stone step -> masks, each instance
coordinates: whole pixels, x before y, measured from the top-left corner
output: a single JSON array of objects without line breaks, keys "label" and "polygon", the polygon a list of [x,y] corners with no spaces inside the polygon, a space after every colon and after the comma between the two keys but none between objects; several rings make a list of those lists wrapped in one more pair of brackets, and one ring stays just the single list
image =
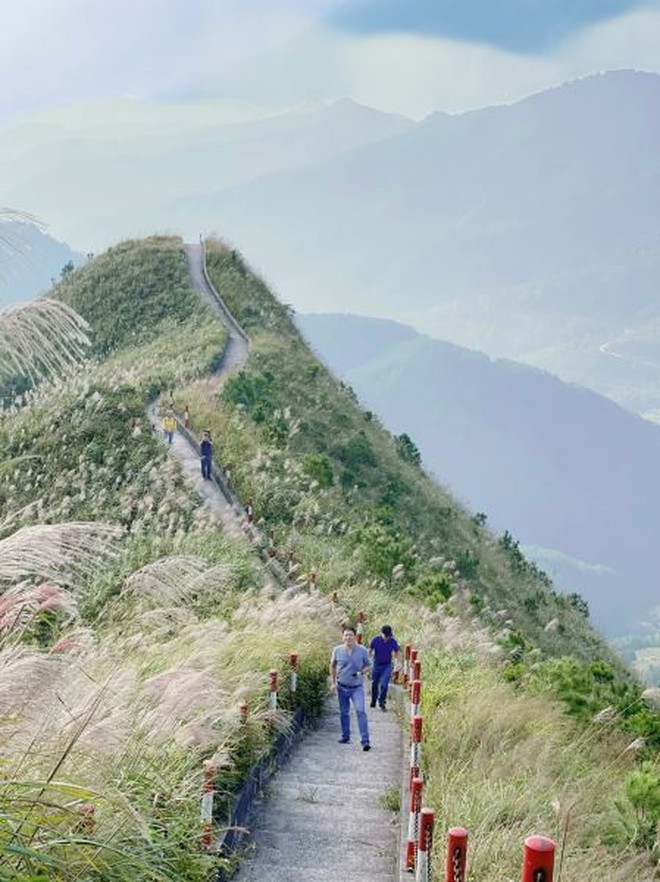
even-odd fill
[{"label": "stone step", "polygon": [[299,878],[305,878],[305,871],[336,868],[344,873],[344,880],[352,882],[353,872],[364,871],[367,867],[374,882],[379,879],[381,873],[395,873],[396,869],[395,859],[390,849],[385,849],[380,845],[375,845],[364,839],[357,839],[342,841],[338,836],[332,840],[317,838],[302,838],[290,844],[277,844],[265,835],[258,843],[259,865],[263,867],[271,867],[283,864],[295,864],[299,872]]}]

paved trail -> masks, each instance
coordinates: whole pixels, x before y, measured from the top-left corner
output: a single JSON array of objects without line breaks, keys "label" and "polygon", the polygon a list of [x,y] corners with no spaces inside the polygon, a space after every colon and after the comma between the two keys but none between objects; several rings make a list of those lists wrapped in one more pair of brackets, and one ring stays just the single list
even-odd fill
[{"label": "paved trail", "polygon": [[372,750],[364,754],[355,735],[355,721],[352,717],[353,742],[347,745],[339,744],[340,727],[336,699],[330,699],[325,717],[319,729],[305,738],[275,779],[268,799],[259,805],[252,828],[253,852],[239,873],[237,882],[391,882],[398,879],[399,835],[399,813],[385,808],[380,801],[386,792],[398,794],[401,786],[402,740],[400,724],[393,713],[368,709]]},{"label": "paved trail", "polygon": [[[274,779],[268,799],[257,806],[250,836],[249,857],[239,873],[236,882],[301,882],[308,879],[314,882],[394,882],[399,879],[398,863],[400,842],[399,813],[385,808],[381,802],[385,794],[399,795],[402,775],[402,742],[401,727],[394,713],[368,708],[372,750],[366,753],[361,750],[353,710],[351,720],[353,743],[346,745],[338,744],[340,729],[336,697],[328,700],[327,712],[319,727],[300,742],[284,767]],[[249,349],[247,338],[218,299],[203,272],[203,251],[200,245],[190,245],[186,247],[192,280],[229,332],[229,341],[220,369],[220,375],[238,368],[246,361]],[[201,479],[198,452],[178,431],[170,448],[195,488],[207,501],[232,534],[243,532],[236,506],[224,496],[219,484]],[[149,413],[152,421],[160,425],[152,406]]]}]

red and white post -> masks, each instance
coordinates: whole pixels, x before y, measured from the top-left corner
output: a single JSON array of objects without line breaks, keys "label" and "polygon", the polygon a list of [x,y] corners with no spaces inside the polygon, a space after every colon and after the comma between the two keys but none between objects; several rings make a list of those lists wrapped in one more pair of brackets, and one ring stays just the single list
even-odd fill
[{"label": "red and white post", "polygon": [[417,679],[412,682],[411,689],[411,711],[410,715],[412,720],[415,716],[419,715],[421,696],[421,680]]},{"label": "red and white post", "polygon": [[203,764],[203,778],[201,808],[202,834],[200,840],[202,848],[207,851],[212,849],[213,841],[213,805],[216,768],[212,762],[207,760]]},{"label": "red and white post", "polygon": [[404,688],[408,686],[410,670],[410,666],[411,644],[405,644],[404,652],[403,669],[403,677],[402,684]]},{"label": "red and white post", "polygon": [[421,680],[421,661],[418,654],[413,662],[411,679],[414,683],[415,680]]},{"label": "red and white post", "polygon": [[289,656],[290,670],[290,691],[294,697],[297,689],[299,665],[299,653],[295,652],[291,652]]},{"label": "red and white post", "polygon": [[453,827],[448,830],[447,843],[446,882],[465,882],[466,876],[467,848],[468,833],[463,827]]},{"label": "red and white post", "polygon": [[269,673],[269,688],[268,709],[271,711],[275,711],[277,707],[278,673],[276,669],[272,669]]},{"label": "red and white post", "polygon": [[552,882],[554,869],[555,842],[549,838],[535,835],[527,838],[524,843],[524,849],[521,882]]},{"label": "red and white post", "polygon": [[409,690],[411,689],[413,680],[415,679],[414,674],[414,670],[415,662],[417,661],[419,653],[417,649],[411,648],[409,661],[408,668],[408,684]]},{"label": "red and white post", "polygon": [[417,777],[412,780],[410,802],[410,808],[408,832],[406,851],[406,872],[415,872],[417,854],[417,850],[419,835],[419,824],[422,805],[422,796],[423,782],[421,778]]},{"label": "red and white post", "polygon": [[410,726],[411,740],[410,765],[410,772],[409,787],[412,787],[412,782],[415,778],[420,777],[421,761],[422,734],[423,720],[422,715],[416,715],[411,722]]},{"label": "red and white post", "polygon": [[248,720],[249,712],[248,702],[243,701],[239,705],[239,719],[241,724],[246,724]]},{"label": "red and white post", "polygon": [[422,808],[420,815],[420,824],[417,859],[416,876],[415,882],[430,882],[431,878],[431,854],[433,841],[434,819],[434,811],[428,808]]}]

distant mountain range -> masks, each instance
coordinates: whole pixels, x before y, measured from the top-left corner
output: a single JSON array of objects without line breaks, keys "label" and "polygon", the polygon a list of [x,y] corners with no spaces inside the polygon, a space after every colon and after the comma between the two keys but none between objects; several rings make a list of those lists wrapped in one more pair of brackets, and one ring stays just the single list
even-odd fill
[{"label": "distant mountain range", "polygon": [[59,277],[63,267],[70,262],[78,266],[84,259],[83,255],[76,253],[66,244],[58,241],[31,223],[13,222],[0,222],[0,310],[30,300],[43,293],[51,287],[52,280]]},{"label": "distant mountain range", "polygon": [[619,70],[573,82],[518,102],[457,115],[437,113],[418,123],[345,100],[269,116],[249,107],[219,102],[174,105],[116,101],[40,114],[0,130],[0,186],[6,203],[39,214],[60,237],[87,252],[129,236],[175,231],[195,239],[200,231],[226,234],[294,307],[302,311],[345,310],[403,321],[439,338],[543,367],[566,379],[581,382],[641,413],[660,413],[659,368],[628,350],[642,340],[644,350],[660,348],[660,301],[657,284],[660,272],[660,75]]},{"label": "distant mountain range", "polygon": [[289,302],[302,311],[339,309],[402,320],[441,339],[545,367],[565,378],[584,383],[640,412],[660,406],[658,371],[614,357],[599,348],[633,330],[658,340],[660,256],[660,75],[623,71],[590,77],[537,95],[513,105],[494,107],[460,115],[437,114],[401,132],[323,162],[278,172],[255,181],[177,202],[170,216],[188,220],[197,217],[226,229]]},{"label": "distant mountain range", "polygon": [[425,467],[475,511],[486,512],[491,527],[498,535],[508,529],[564,590],[579,592],[589,601],[594,621],[610,635],[641,631],[640,623],[660,604],[656,550],[660,488],[660,427],[581,387],[568,384],[545,372],[506,360],[493,361],[483,354],[424,336],[409,328],[389,321],[345,315],[301,315],[297,322],[308,341],[329,366],[351,384],[366,408],[375,411],[394,434],[408,433],[420,448]]},{"label": "distant mountain range", "polygon": [[323,162],[370,143],[398,134],[413,126],[412,121],[342,100],[333,104],[299,108],[278,116],[265,116],[225,102],[209,102],[198,105],[147,104],[129,99],[50,111],[0,129],[0,188],[6,202],[43,217],[61,236],[85,249],[97,250],[116,240],[169,229],[181,231],[189,238],[196,238],[200,230],[225,230],[222,214],[199,214],[194,210],[185,218],[171,205],[184,197],[203,201],[207,193],[257,180],[262,177]]}]

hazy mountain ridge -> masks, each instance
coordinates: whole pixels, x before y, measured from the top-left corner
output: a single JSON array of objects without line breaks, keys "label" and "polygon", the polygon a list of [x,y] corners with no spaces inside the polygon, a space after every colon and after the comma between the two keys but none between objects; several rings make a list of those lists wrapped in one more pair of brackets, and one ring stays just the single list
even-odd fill
[{"label": "hazy mountain ridge", "polygon": [[[181,228],[181,220],[164,209],[173,200],[253,180],[261,176],[322,161],[354,148],[401,132],[414,124],[403,117],[379,112],[346,99],[327,105],[259,118],[227,122],[221,109],[207,104],[208,116],[194,114],[194,107],[146,107],[143,121],[134,114],[134,102],[117,102],[105,105],[107,116],[101,119],[93,106],[62,114],[51,114],[5,129],[0,144],[0,156],[12,172],[0,181],[6,200],[39,213],[70,238],[92,247],[131,232],[131,227]],[[191,223],[190,236],[198,235],[200,218]],[[201,219],[207,228],[216,226],[218,217]]]},{"label": "hazy mountain ridge", "polygon": [[421,449],[425,466],[472,508],[486,512],[495,531],[509,530],[524,544],[561,552],[570,561],[555,555],[554,570],[566,589],[579,591],[589,599],[595,620],[610,632],[622,632],[657,604],[655,547],[657,528],[656,503],[660,489],[657,464],[660,459],[660,429],[587,389],[565,383],[548,373],[506,360],[498,360],[394,326],[385,332],[386,322],[344,315],[308,315],[297,318],[304,335],[330,366],[349,381],[365,405],[380,415],[391,432],[408,432]]},{"label": "hazy mountain ridge", "polygon": [[437,113],[418,123],[342,100],[328,106],[296,109],[278,116],[220,102],[172,106],[117,102],[35,116],[3,130],[0,149],[8,177],[0,182],[8,202],[45,216],[58,234],[92,249],[122,236],[173,230],[195,239],[200,231],[225,230],[297,310],[344,309],[401,320],[437,337],[549,369],[561,377],[583,383],[641,413],[660,409],[655,372],[642,364],[612,357],[600,347],[629,331],[657,338],[660,243],[656,209],[660,194],[660,75],[618,70],[569,83],[518,102],[457,115]]},{"label": "hazy mountain ridge", "polygon": [[262,270],[298,309],[341,308],[404,320],[443,339],[535,363],[585,383],[591,378],[599,391],[615,391],[618,397],[637,380],[624,363],[612,365],[598,347],[626,327],[646,324],[658,316],[657,279],[660,268],[660,233],[657,226],[660,180],[660,76],[626,71],[592,77],[545,92],[513,105],[490,108],[457,116],[438,114],[398,135],[306,169],[297,169],[176,205],[183,216],[224,217],[237,241],[254,256]]}]

